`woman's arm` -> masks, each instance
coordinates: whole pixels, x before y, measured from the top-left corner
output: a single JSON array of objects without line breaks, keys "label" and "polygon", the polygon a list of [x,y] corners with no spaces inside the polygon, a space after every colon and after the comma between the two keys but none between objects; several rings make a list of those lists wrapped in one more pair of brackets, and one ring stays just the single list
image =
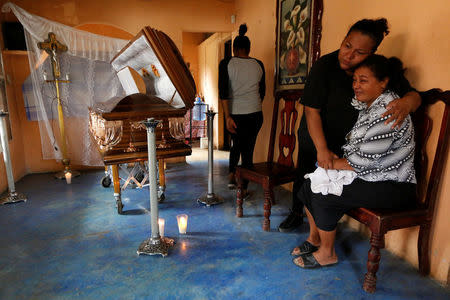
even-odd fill
[{"label": "woman's arm", "polygon": [[224,112],[226,123],[226,127],[229,132],[236,134],[236,130],[237,126],[232,118],[231,118],[229,110],[229,100],[221,99],[220,100],[221,104],[222,102],[222,107]]},{"label": "woman's arm", "polygon": [[320,114],[320,110],[306,106],[305,107],[305,114],[307,123],[308,131],[316,148],[317,152],[317,160],[319,166],[325,169],[333,169],[333,160],[339,157],[328,149],[327,144],[323,130],[321,117]]},{"label": "woman's arm", "polygon": [[390,117],[386,120],[385,124],[395,121],[392,126],[392,128],[396,127],[402,124],[404,120],[408,115],[408,114],[416,111],[421,103],[421,98],[419,94],[415,91],[411,91],[406,93],[403,97],[392,101],[386,106],[386,111],[383,115],[383,117],[390,115]]},{"label": "woman's arm", "polygon": [[333,160],[333,169],[340,170],[349,170],[354,171],[353,167],[349,164],[346,158],[339,158]]}]

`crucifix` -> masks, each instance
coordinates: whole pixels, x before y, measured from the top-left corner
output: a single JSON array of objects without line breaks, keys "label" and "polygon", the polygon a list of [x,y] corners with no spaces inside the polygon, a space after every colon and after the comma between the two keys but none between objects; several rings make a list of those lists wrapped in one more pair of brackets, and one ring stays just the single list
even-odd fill
[{"label": "crucifix", "polygon": [[50,82],[55,84],[57,103],[58,115],[60,134],[60,138],[62,146],[62,153],[63,157],[62,162],[64,166],[64,170],[55,174],[55,177],[68,180],[69,184],[72,176],[80,176],[79,172],[70,170],[70,159],[68,158],[66,144],[65,132],[64,123],[63,112],[59,88],[59,83],[69,83],[68,75],[65,80],[60,80],[61,72],[59,62],[57,58],[58,53],[66,52],[68,48],[63,44],[56,39],[56,35],[52,32],[48,32],[48,39],[43,42],[38,42],[39,49],[46,51],[50,58],[52,67],[53,79],[48,80],[47,78],[44,78],[46,82]]}]

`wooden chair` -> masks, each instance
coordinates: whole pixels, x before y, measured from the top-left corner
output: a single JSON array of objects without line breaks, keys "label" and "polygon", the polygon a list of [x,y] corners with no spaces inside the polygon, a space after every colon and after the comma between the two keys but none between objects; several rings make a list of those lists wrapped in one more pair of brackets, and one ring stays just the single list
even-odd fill
[{"label": "wooden chair", "polygon": [[[413,116],[416,138],[416,150],[415,165],[418,184],[417,202],[414,208],[402,211],[377,210],[362,208],[351,210],[348,215],[369,227],[371,234],[370,242],[371,247],[368,253],[367,270],[362,288],[367,292],[373,293],[376,288],[376,273],[379,267],[380,257],[380,249],[385,247],[384,236],[388,231],[420,225],[418,241],[419,270],[421,274],[426,275],[430,272],[429,245],[430,231],[438,189],[439,181],[442,171],[449,129],[448,114],[450,91],[443,92],[437,89],[421,93],[423,103]],[[433,124],[428,114],[429,106],[440,100],[445,103],[442,119],[437,121]],[[426,151],[427,145],[435,147],[435,155],[432,161],[428,159]],[[428,139],[433,128],[439,132],[438,136],[433,140]],[[429,168],[429,161],[432,162],[430,175],[426,176]]]},{"label": "wooden chair", "polygon": [[[267,162],[257,163],[251,168],[237,167],[235,174],[237,184],[237,198],[236,217],[243,217],[243,210],[242,187],[245,179],[259,184],[263,187],[264,193],[264,218],[262,227],[264,231],[270,231],[270,223],[271,207],[274,202],[274,197],[273,188],[278,185],[293,182],[296,176],[296,170],[293,159],[293,154],[296,144],[295,125],[298,118],[298,113],[296,107],[296,103],[299,99],[299,94],[292,93],[275,99],[274,104]],[[278,144],[279,156],[277,162],[273,162],[274,148],[277,130],[277,121],[281,119],[281,128],[278,140]],[[278,118],[280,99],[284,100],[284,107],[282,108]]]}]

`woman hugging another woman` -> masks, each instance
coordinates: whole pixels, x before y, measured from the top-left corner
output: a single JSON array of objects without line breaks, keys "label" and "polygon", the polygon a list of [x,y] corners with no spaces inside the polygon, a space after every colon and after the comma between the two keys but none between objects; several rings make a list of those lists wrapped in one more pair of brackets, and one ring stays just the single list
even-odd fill
[{"label": "woman hugging another woman", "polygon": [[293,261],[298,266],[304,268],[314,268],[336,264],[338,260],[334,246],[337,224],[341,217],[351,209],[360,207],[371,208],[399,209],[407,207],[414,203],[416,184],[414,165],[414,153],[415,149],[413,124],[410,116],[407,116],[403,123],[393,128],[392,123],[384,124],[389,116],[382,117],[389,103],[398,98],[402,91],[404,84],[403,68],[400,60],[373,54],[360,64],[355,70],[353,77],[353,88],[355,96],[351,103],[360,111],[356,122],[346,137],[346,143],[343,147],[344,157],[333,160],[333,170],[350,170],[356,172],[356,177],[349,185],[344,185],[340,196],[330,194],[312,193],[311,188],[311,180],[306,180],[299,192],[299,197],[304,204],[310,226],[310,234],[304,243],[293,249],[292,255],[297,256]]}]

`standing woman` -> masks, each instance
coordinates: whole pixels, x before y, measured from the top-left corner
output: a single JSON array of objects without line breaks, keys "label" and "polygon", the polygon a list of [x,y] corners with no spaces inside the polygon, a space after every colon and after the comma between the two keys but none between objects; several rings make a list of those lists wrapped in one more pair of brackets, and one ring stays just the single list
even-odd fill
[{"label": "standing woman", "polygon": [[[239,30],[239,35],[233,40],[233,57],[221,61],[219,65],[219,95],[225,115],[227,130],[231,133],[232,145],[230,150],[229,167],[229,182],[228,186],[230,189],[235,188],[236,182],[234,176],[235,170],[240,158],[242,159],[242,166],[250,168],[253,164],[253,154],[257,136],[263,122],[262,106],[262,102],[265,95],[265,72],[263,62],[249,56],[250,48],[250,39],[244,34],[248,31],[246,24],[241,24]],[[247,182],[244,185],[244,195],[245,195]]]}]

